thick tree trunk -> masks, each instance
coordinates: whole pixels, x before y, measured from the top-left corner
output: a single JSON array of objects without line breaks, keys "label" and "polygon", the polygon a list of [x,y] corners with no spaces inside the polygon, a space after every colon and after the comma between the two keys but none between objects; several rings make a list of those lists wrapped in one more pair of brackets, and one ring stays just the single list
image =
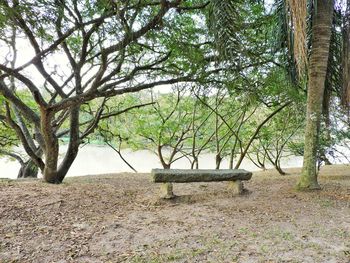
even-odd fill
[{"label": "thick tree trunk", "polygon": [[308,90],[307,105],[304,152],[304,159],[302,173],[296,188],[302,190],[307,190],[320,189],[317,179],[317,173],[316,168],[318,144],[319,140],[319,133],[322,111],[322,105],[329,52],[331,33],[331,29],[334,0],[317,0],[316,14],[314,16],[312,32],[312,45],[311,54],[309,62],[309,69]]},{"label": "thick tree trunk", "polygon": [[64,179],[75,159],[78,153],[79,149],[80,142],[79,131],[79,117],[80,105],[73,107],[70,112],[70,132],[69,134],[70,138],[68,148],[64,158],[58,169],[57,175],[59,183],[60,181],[61,183]]},{"label": "thick tree trunk", "polygon": [[43,170],[43,176],[45,181],[49,183],[58,184],[62,182],[76,157],[77,156],[80,143],[79,132],[79,111],[80,105],[73,107],[70,111],[70,134],[69,132],[70,139],[67,151],[64,158],[59,167],[58,166],[59,148],[59,144],[57,136],[56,136],[54,127],[52,125],[52,121],[53,117],[51,111],[42,110],[41,115],[41,132],[43,140],[45,145],[44,149],[45,161],[45,166]]},{"label": "thick tree trunk", "polygon": [[46,144],[45,155],[45,166],[43,172],[43,177],[45,181],[49,183],[58,184],[63,182],[59,180],[57,170],[58,161],[59,149],[58,141],[54,140],[53,140],[51,144]]},{"label": "thick tree trunk", "polygon": [[51,183],[57,184],[62,182],[58,178],[57,171],[59,151],[59,145],[58,140],[54,132],[52,125],[53,114],[49,111],[42,109],[41,112],[41,134],[43,135],[43,139],[45,144],[44,154],[45,158],[45,165],[43,171],[43,177],[46,182]]}]

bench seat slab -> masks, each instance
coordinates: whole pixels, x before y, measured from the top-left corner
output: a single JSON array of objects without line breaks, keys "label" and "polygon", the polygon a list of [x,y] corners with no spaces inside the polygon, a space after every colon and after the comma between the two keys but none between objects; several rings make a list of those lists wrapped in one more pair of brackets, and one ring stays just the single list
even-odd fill
[{"label": "bench seat slab", "polygon": [[221,170],[203,169],[196,170],[188,169],[153,169],[151,173],[152,175],[153,182],[158,183],[178,183],[201,182],[212,182],[227,181],[246,180],[250,180],[252,176],[252,173],[243,169],[219,169]]}]

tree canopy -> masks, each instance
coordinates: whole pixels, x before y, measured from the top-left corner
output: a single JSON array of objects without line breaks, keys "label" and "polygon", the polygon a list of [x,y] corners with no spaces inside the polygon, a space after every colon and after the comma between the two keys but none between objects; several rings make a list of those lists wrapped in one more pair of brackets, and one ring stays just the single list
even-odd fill
[{"label": "tree canopy", "polygon": [[[186,158],[192,168],[199,168],[198,157],[204,152],[213,152],[216,157],[216,168],[220,168],[222,159],[229,158],[230,168],[240,167],[243,158],[250,158],[258,167],[265,168],[265,159],[283,173],[280,163],[281,157],[293,151],[305,155],[303,176],[298,185],[302,188],[318,188],[316,162],[328,162],[331,153],[341,141],[348,141],[348,77],[349,9],[338,8],[331,0],[307,1],[277,1],[271,10],[263,1],[205,1],[199,0],[123,1],[43,0],[37,1],[3,0],[0,4],[0,45],[4,51],[0,55],[0,141],[2,154],[13,154],[12,147],[20,144],[26,155],[24,159],[41,170],[46,181],[52,183],[62,182],[78,153],[80,145],[92,138],[100,137],[120,155],[123,147],[154,150],[164,168],[169,168],[177,159]],[[59,152],[61,141],[69,145],[61,161]],[[168,95],[154,93],[153,88],[171,91]],[[302,130],[305,126],[305,142],[302,142]]]}]

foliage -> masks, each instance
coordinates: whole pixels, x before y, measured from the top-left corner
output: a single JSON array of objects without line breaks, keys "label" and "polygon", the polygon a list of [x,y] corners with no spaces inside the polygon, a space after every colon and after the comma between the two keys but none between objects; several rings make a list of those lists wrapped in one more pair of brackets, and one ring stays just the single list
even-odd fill
[{"label": "foliage", "polygon": [[[14,145],[21,144],[30,158],[43,171],[45,180],[52,183],[61,183],[77,154],[81,144],[99,140],[109,145],[122,157],[121,150],[126,147],[151,150],[157,154],[164,168],[169,168],[177,159],[186,158],[194,169],[199,167],[199,156],[204,152],[215,152],[217,169],[223,159],[229,157],[231,169],[237,156],[236,169],[245,157],[254,155],[260,160],[267,159],[280,169],[279,161],[286,152],[304,152],[300,129],[304,124],[305,86],[309,84],[301,69],[297,74],[296,67],[303,65],[312,47],[311,37],[315,7],[312,1],[276,1],[275,7],[269,13],[263,1],[205,1],[199,0],[181,1],[98,1],[15,0],[0,2],[0,46],[8,52],[0,57],[0,144],[3,150],[10,151]],[[326,117],[322,128],[319,155],[329,156],[336,146],[349,138],[348,127],[343,120],[346,112],[335,106],[338,100],[332,98],[334,94],[344,93],[343,72],[346,66],[340,53],[345,50],[343,14],[336,8],[333,16],[330,52],[326,77],[323,110]],[[59,165],[59,148],[62,141],[68,142],[68,149]],[[166,90],[172,88],[172,93],[166,94],[148,90],[155,87]],[[24,56],[22,45],[30,46],[26,52],[26,62],[17,58]],[[257,161],[257,165],[264,167],[264,162]],[[304,8],[295,8],[301,3]],[[306,15],[306,7],[311,11]]]},{"label": "foliage", "polygon": [[[27,153],[43,172],[45,180],[52,183],[61,183],[77,154],[80,143],[95,130],[100,119],[108,116],[104,113],[108,98],[125,93],[134,92],[162,85],[202,79],[210,75],[213,70],[212,64],[204,59],[207,50],[199,48],[197,52],[178,52],[181,47],[195,45],[199,47],[206,44],[197,41],[204,32],[197,24],[192,22],[188,13],[195,11],[199,12],[206,6],[204,1],[176,1],[172,2],[162,1],[155,3],[147,1],[131,1],[121,2],[99,1],[88,3],[84,1],[67,1],[42,0],[38,1],[4,1],[0,3],[0,16],[7,19],[2,30],[12,37],[14,32],[31,46],[32,56],[29,60],[14,68],[8,67],[7,57],[0,62],[1,79],[0,84],[0,93],[9,103],[9,112],[16,112],[29,123],[35,127],[39,149],[32,144],[25,127],[12,118],[11,124],[20,139]],[[29,91],[35,104],[35,110],[26,105],[11,86],[20,87]],[[63,135],[69,135],[69,145],[63,161],[58,167],[59,138]],[[15,65],[16,44],[2,40],[1,46],[13,45],[9,56],[11,65]],[[88,123],[81,119],[84,109],[95,114]],[[98,109],[90,111],[87,103],[100,97]],[[45,158],[41,157],[38,151],[44,153]],[[33,70],[35,73],[27,74]]]}]

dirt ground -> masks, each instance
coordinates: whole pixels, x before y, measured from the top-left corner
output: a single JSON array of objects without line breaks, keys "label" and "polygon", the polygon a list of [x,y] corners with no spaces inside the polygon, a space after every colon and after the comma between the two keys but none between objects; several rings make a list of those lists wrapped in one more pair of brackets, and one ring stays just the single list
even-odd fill
[{"label": "dirt ground", "polygon": [[67,178],[62,185],[50,185],[38,180],[23,180],[19,181],[1,180],[0,185],[0,262],[148,262],[337,262],[350,263],[350,166],[328,166],[322,169],[320,179],[323,190],[314,192],[295,192],[294,187],[299,169],[287,169],[290,174],[282,177],[271,171],[255,173],[251,181],[244,183],[249,192],[241,196],[233,196],[227,189],[227,183],[209,183],[175,184],[174,191],[179,197],[171,201],[160,200],[157,196],[159,186],[150,182],[150,174],[120,174]]}]

